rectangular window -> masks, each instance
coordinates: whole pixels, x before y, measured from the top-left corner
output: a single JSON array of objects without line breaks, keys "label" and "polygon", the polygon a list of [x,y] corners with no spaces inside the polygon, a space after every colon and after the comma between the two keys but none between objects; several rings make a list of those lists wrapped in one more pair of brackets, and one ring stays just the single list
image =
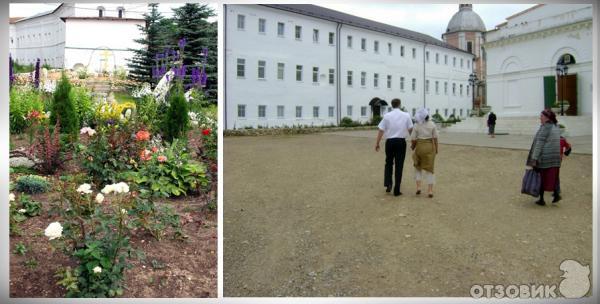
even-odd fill
[{"label": "rectangular window", "polygon": [[460,117],[463,117],[463,109],[460,109]]},{"label": "rectangular window", "polygon": [[388,43],[388,54],[391,55],[392,55],[392,43]]},{"label": "rectangular window", "polygon": [[415,59],[416,59],[416,49],[414,48],[412,48],[412,58]]},{"label": "rectangular window", "polygon": [[239,30],[243,30],[245,27],[245,16],[240,14],[238,14],[237,17],[237,27]]},{"label": "rectangular window", "polygon": [[347,36],[347,46],[348,48],[352,48],[352,36]]},{"label": "rectangular window", "polygon": [[401,45],[400,49],[400,53],[401,57],[404,57],[404,52],[405,48],[404,45]]},{"label": "rectangular window", "polygon": [[314,43],[318,43],[319,41],[319,30],[317,29],[313,29],[313,41]]},{"label": "rectangular window", "polygon": [[300,26],[295,26],[295,39],[297,40],[301,40],[302,36],[302,27]]},{"label": "rectangular window", "polygon": [[439,64],[439,53],[436,53],[435,58],[435,63],[438,64]]},{"label": "rectangular window", "polygon": [[459,89],[459,93],[462,98],[463,95],[463,86],[464,85],[460,84]]},{"label": "rectangular window", "polygon": [[367,115],[367,108],[366,106],[362,106],[361,109],[361,115],[362,117],[366,117]]},{"label": "rectangular window", "polygon": [[366,51],[366,40],[365,38],[361,38],[361,49],[362,51]]},{"label": "rectangular window", "polygon": [[460,68],[463,68],[463,58],[461,58],[460,61]]},{"label": "rectangular window", "polygon": [[333,69],[329,69],[329,84],[334,84],[335,70]]},{"label": "rectangular window", "polygon": [[456,85],[454,82],[452,85],[452,92],[455,97],[456,94]]},{"label": "rectangular window", "polygon": [[453,67],[456,67],[456,57],[453,57]]},{"label": "rectangular window", "polygon": [[285,28],[285,24],[282,22],[278,22],[277,27],[277,34],[279,37],[283,37],[284,36]]},{"label": "rectangular window", "polygon": [[444,64],[447,65],[448,63],[448,55],[444,55]]},{"label": "rectangular window", "polygon": [[296,114],[296,118],[301,118],[302,116],[302,106],[296,106],[296,111],[295,109]]},{"label": "rectangular window", "polygon": [[362,87],[366,86],[366,72],[361,72],[361,86],[364,86]]},{"label": "rectangular window", "polygon": [[469,53],[473,53],[472,50],[472,43],[473,42],[469,41],[467,43],[467,50]]},{"label": "rectangular window", "polygon": [[415,92],[416,90],[416,79],[414,78],[412,78],[412,91]]},{"label": "rectangular window", "polygon": [[392,76],[391,75],[387,75],[387,88],[390,89],[391,89],[392,80]]},{"label": "rectangular window", "polygon": [[296,80],[298,81],[302,81],[302,77],[303,67],[302,65],[297,65],[296,68]]},{"label": "rectangular window", "polygon": [[467,68],[470,69],[471,68],[470,64],[470,60],[467,60]]},{"label": "rectangular window", "polygon": [[377,88],[378,88],[378,83],[379,75],[378,73],[374,73],[374,87]]},{"label": "rectangular window", "polygon": [[405,78],[404,77],[400,77],[400,90],[403,91],[404,91],[404,82]]},{"label": "rectangular window", "polygon": [[353,110],[352,105],[348,105],[347,108],[347,116],[351,117],[352,115]]},{"label": "rectangular window", "polygon": [[261,118],[265,118],[266,116],[266,106],[264,105],[259,105],[258,108],[258,117]]},{"label": "rectangular window", "polygon": [[277,79],[282,80],[284,79],[284,70],[285,66],[284,63],[278,63],[277,70]]},{"label": "rectangular window", "polygon": [[448,83],[446,82],[444,82],[444,94],[447,95],[448,95]]},{"label": "rectangular window", "polygon": [[264,61],[258,61],[258,78],[260,79],[264,79],[265,77],[265,72],[266,62]]},{"label": "rectangular window", "polygon": [[379,53],[379,41],[374,41],[374,51],[375,53]]},{"label": "rectangular window", "polygon": [[319,68],[317,67],[313,67],[313,83],[318,83],[319,72]]},{"label": "rectangular window", "polygon": [[314,106],[313,109],[313,116],[314,118],[318,118],[319,116],[319,108],[318,106]]},{"label": "rectangular window", "polygon": [[237,61],[237,77],[245,77],[245,59],[238,58]]},{"label": "rectangular window", "polygon": [[277,108],[277,117],[280,118],[284,118],[284,106],[282,105],[278,105]]},{"label": "rectangular window", "polygon": [[334,108],[333,106],[329,106],[328,111],[329,117],[334,117]]},{"label": "rectangular window", "polygon": [[425,83],[425,90],[426,94],[429,94],[429,80],[426,80]]},{"label": "rectangular window", "polygon": [[335,37],[335,33],[333,32],[329,32],[329,38],[328,36],[329,43],[330,45],[334,45],[335,43],[334,44]]},{"label": "rectangular window", "polygon": [[447,117],[448,117],[448,110],[446,107],[444,110],[444,116]]},{"label": "rectangular window", "polygon": [[348,86],[352,86],[353,80],[353,72],[351,71],[347,71],[347,84]]},{"label": "rectangular window", "polygon": [[238,105],[238,117],[241,118],[245,118],[246,116],[246,105]]},{"label": "rectangular window", "polygon": [[264,34],[266,31],[266,20],[261,18],[258,21],[258,32]]},{"label": "rectangular window", "polygon": [[426,59],[426,62],[429,62],[429,51],[426,51],[425,55]]},{"label": "rectangular window", "polygon": [[435,81],[435,93],[438,94],[439,94],[439,81]]}]

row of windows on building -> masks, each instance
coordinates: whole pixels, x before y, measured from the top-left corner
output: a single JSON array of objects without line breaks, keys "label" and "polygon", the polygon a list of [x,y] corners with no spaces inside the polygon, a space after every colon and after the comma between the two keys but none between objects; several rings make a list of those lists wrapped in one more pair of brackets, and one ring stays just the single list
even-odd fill
[{"label": "row of windows on building", "polygon": [[[104,7],[100,6],[97,7],[98,13],[98,17],[103,18],[101,17],[105,17],[106,11],[106,10]],[[117,10],[117,17],[119,18],[123,18],[124,16],[125,9],[122,7],[118,7]]]},{"label": "row of windows on building", "polygon": [[[247,118],[247,105],[243,104],[238,104],[237,109],[237,118]],[[267,119],[267,105],[258,105],[257,110],[257,117]],[[285,105],[276,105],[277,113],[277,118],[282,119],[286,118],[285,115]],[[312,106],[312,118],[321,118],[320,106]],[[303,106],[295,106],[295,115],[294,117],[298,119],[303,118]],[[360,116],[366,118],[368,114],[367,110],[367,106],[360,106]],[[328,106],[328,118],[334,118],[335,106]],[[351,117],[353,116],[353,106],[349,104],[346,108],[346,116]],[[465,112],[464,109],[459,109],[458,117],[463,117]],[[444,117],[449,117],[449,108],[444,108]],[[457,114],[457,109],[453,107],[451,114],[456,117]],[[412,108],[412,115],[414,118],[417,108]],[[435,109],[435,113],[441,115],[439,109]],[[466,110],[467,115],[470,115],[470,109]],[[388,107],[386,111],[391,111],[392,107]],[[384,113],[386,110],[382,109]]]},{"label": "row of windows on building", "polygon": [[[266,80],[267,76],[266,74],[267,64],[265,60],[258,60],[257,77],[260,80]],[[246,74],[246,60],[242,58],[238,58],[236,72],[238,78],[245,78]],[[285,70],[285,63],[277,63],[277,80],[284,80]],[[312,82],[319,85],[320,71],[319,67],[312,67]],[[296,81],[302,82],[304,69],[303,65],[296,65],[296,71],[295,75]],[[329,84],[333,85],[335,81],[335,69],[329,67],[326,77]],[[346,82],[348,86],[353,86],[354,82],[354,71],[347,71]],[[360,74],[360,83],[361,87],[366,87],[367,83],[367,72],[363,71]],[[379,88],[380,73],[373,73],[373,88]],[[392,89],[393,75],[386,75],[386,88]],[[417,78],[411,78],[411,91],[416,92],[417,84]],[[399,88],[401,91],[405,91],[405,77],[400,77]],[[435,94],[440,94],[440,81],[435,80],[434,84]],[[430,80],[426,80],[425,85],[425,93],[430,94]],[[457,84],[452,82],[452,94],[457,96]],[[448,96],[448,81],[443,84],[444,94]],[[463,84],[459,84],[459,95],[463,97]],[[470,97],[470,87],[466,84],[466,95]]]},{"label": "row of windows on building", "polygon": [[[56,63],[54,62],[59,62],[62,60],[62,56],[57,56],[59,57],[49,58],[45,58],[41,59],[42,64],[48,64],[52,65]],[[17,63],[24,64],[35,64],[37,60],[37,58],[15,58],[15,60]]]},{"label": "row of windows on building", "polygon": [[[246,16],[238,13],[237,18],[237,26],[238,30],[245,30],[246,26]],[[262,18],[258,18],[258,34],[266,34],[266,19]],[[302,26],[296,25],[294,29],[294,36],[296,40],[300,41],[302,40],[303,32]],[[277,22],[277,37],[285,37],[285,23],[281,22]],[[318,44],[320,41],[320,29],[313,29],[312,36],[313,43]],[[466,63],[466,68],[471,70],[471,59],[460,58],[460,68],[464,68]],[[373,53],[380,54],[380,42],[377,40],[373,40]],[[335,45],[335,32],[328,32],[328,42],[331,46]],[[361,51],[367,51],[367,38],[361,38],[360,45]],[[346,39],[348,48],[353,49],[353,35],[347,35]],[[392,42],[387,42],[387,51],[388,55],[393,55],[393,51],[394,47]],[[441,64],[441,60],[440,53],[435,52],[435,64]],[[413,59],[417,59],[417,49],[412,46],[411,53]],[[405,46],[400,44],[400,56],[405,58]],[[430,61],[430,51],[425,51],[425,60],[428,64]],[[443,54],[444,62],[445,66],[449,64],[449,58],[448,54]],[[452,59],[453,67],[457,67],[457,58],[455,55]]]},{"label": "row of windows on building", "polygon": [[[21,42],[25,42],[40,41],[43,39],[49,39],[52,34],[51,32],[46,32],[44,33],[30,34],[24,35],[24,34],[17,37],[16,36],[16,41],[17,43]],[[10,37],[11,43],[14,43],[14,37]],[[63,29],[57,29],[56,32],[57,33]]]}]

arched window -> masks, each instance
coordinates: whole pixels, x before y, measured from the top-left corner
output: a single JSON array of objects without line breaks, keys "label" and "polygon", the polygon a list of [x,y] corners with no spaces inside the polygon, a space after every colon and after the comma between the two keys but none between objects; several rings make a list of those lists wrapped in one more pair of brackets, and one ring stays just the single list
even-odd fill
[{"label": "arched window", "polygon": [[118,13],[118,18],[123,18],[124,16],[124,10],[126,10],[122,7],[118,7],[117,9]]},{"label": "arched window", "polygon": [[105,8],[101,6],[100,6],[96,9],[98,9],[98,15],[101,19],[102,18],[104,14]]}]

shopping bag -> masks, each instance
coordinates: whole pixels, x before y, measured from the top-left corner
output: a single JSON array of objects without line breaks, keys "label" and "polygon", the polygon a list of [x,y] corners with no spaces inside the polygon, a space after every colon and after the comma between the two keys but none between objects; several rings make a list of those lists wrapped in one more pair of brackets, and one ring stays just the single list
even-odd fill
[{"label": "shopping bag", "polygon": [[532,169],[526,169],[524,177],[523,177],[521,193],[531,195],[535,197],[538,197],[540,193],[539,193],[541,185],[541,178],[540,173]]}]

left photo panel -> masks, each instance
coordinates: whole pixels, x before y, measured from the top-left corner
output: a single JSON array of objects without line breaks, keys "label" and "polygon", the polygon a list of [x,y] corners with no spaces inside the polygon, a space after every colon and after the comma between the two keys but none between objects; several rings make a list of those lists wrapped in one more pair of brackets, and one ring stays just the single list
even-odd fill
[{"label": "left photo panel", "polygon": [[216,3],[128,3],[13,3],[9,4],[10,159],[9,228],[10,298],[112,297],[135,298],[194,298],[217,297],[218,224],[217,207],[218,172],[217,73],[217,23],[219,7]]}]

